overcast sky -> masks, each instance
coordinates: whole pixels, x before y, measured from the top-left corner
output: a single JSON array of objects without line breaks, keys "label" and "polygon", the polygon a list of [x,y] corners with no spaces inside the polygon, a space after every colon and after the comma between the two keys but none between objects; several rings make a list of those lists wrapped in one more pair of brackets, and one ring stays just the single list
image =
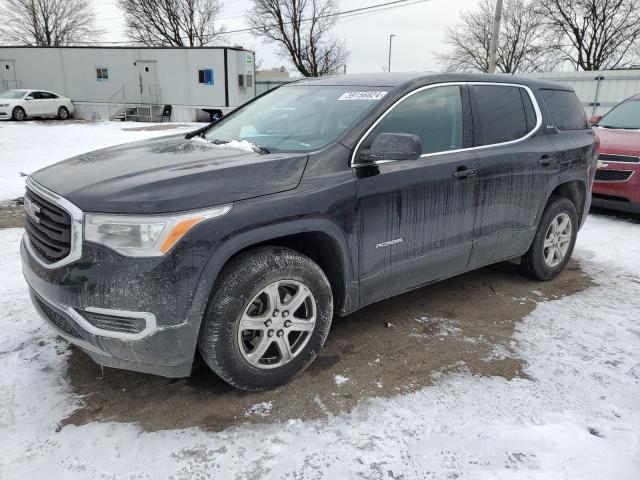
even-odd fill
[{"label": "overcast sky", "polygon": [[[387,10],[382,13],[339,19],[333,34],[345,40],[351,56],[347,66],[348,73],[379,72],[387,65],[389,35],[394,33],[391,71],[418,71],[441,70],[432,53],[442,48],[445,27],[455,23],[460,12],[473,8],[478,4],[480,0],[430,0],[425,2]],[[99,26],[106,30],[103,41],[124,41],[123,19],[115,0],[92,0],[97,12]],[[278,67],[282,65],[288,66],[287,61],[278,57],[276,49],[270,45],[263,44],[249,33],[228,35],[228,44],[239,45],[255,51],[257,59],[262,61],[262,68]],[[234,30],[246,27],[244,16],[254,3],[250,0],[226,0],[219,22],[227,26],[227,30]],[[389,0],[340,0],[340,10],[347,10],[384,3]]]}]

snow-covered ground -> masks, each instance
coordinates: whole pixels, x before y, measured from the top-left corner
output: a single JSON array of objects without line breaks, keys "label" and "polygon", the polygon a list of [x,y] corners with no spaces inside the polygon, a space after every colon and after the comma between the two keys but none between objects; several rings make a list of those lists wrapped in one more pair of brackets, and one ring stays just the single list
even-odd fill
[{"label": "snow-covered ground", "polygon": [[[228,478],[303,479],[398,478],[610,479],[631,480],[640,477],[640,225],[592,215],[581,233],[575,256],[600,285],[561,300],[543,302],[523,320],[515,338],[517,354],[526,360],[530,380],[474,377],[470,375],[451,376],[416,393],[385,399],[373,399],[348,414],[321,420],[262,425],[248,424],[216,433],[194,429],[148,433],[134,424],[94,423],[57,429],[57,424],[83,400],[72,392],[65,376],[67,353],[63,342],[54,338],[36,315],[29,302],[18,259],[19,230],[0,230],[0,327],[0,479],[93,479],[113,478],[157,479]],[[270,405],[255,409],[258,415],[269,416]]]},{"label": "snow-covered ground", "polygon": [[[18,250],[21,230],[0,229],[0,479],[276,479],[487,479],[610,479],[631,480],[640,478],[640,224],[592,215],[579,235],[575,256],[598,285],[560,300],[542,302],[521,322],[514,338],[513,352],[526,361],[527,380],[457,374],[444,377],[438,383],[413,393],[367,400],[351,412],[318,420],[292,420],[285,423],[250,423],[256,417],[267,421],[275,404],[258,403],[245,414],[247,423],[216,433],[195,428],[147,433],[139,425],[112,422],[60,427],[59,423],[84,401],[72,389],[67,376],[68,351],[65,342],[54,337],[32,308],[20,269]],[[30,172],[55,160],[98,147],[170,132],[129,132],[123,124],[41,126],[26,124],[0,125],[1,198],[11,198],[23,193],[17,171]],[[348,380],[336,371],[334,388],[338,393]]]},{"label": "snow-covered ground", "polygon": [[129,122],[92,122],[44,120],[43,121],[13,122],[0,122],[0,202],[17,198],[24,194],[24,178],[21,174],[29,174],[41,168],[69,157],[90,151],[132,141],[190,131],[204,124],[178,124],[163,124],[162,128],[169,126],[176,127],[166,130],[143,130],[147,128],[158,128],[159,124],[155,123]]}]

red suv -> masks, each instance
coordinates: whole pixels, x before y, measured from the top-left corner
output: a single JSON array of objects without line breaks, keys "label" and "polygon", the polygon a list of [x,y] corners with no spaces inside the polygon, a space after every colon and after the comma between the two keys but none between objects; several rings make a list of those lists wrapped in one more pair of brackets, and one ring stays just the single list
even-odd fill
[{"label": "red suv", "polygon": [[618,104],[604,116],[596,116],[591,118],[596,134],[600,141],[600,152],[598,165],[593,186],[592,205],[630,212],[640,213],[640,94],[631,97]]}]

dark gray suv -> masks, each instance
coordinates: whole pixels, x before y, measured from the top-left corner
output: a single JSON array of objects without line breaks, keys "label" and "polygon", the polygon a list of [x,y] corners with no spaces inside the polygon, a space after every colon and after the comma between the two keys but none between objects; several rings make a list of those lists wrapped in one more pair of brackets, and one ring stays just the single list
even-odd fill
[{"label": "dark gray suv", "polygon": [[463,74],[389,74],[340,76],[297,81],[256,98],[220,120],[191,134],[128,144],[81,155],[36,172],[28,178],[25,200],[27,220],[22,252],[23,268],[36,308],[60,335],[77,345],[102,365],[176,377],[190,375],[196,351],[221,378],[241,389],[256,390],[279,386],[308,367],[326,340],[333,315],[345,315],[373,302],[496,262],[517,259],[523,274],[545,281],[561,273],[571,256],[577,232],[588,212],[597,155],[593,133],[574,92],[562,85],[513,77]]}]

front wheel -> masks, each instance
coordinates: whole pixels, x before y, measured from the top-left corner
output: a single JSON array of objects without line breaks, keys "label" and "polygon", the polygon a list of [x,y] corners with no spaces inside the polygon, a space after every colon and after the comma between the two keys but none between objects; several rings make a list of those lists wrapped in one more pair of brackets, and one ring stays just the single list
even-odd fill
[{"label": "front wheel", "polygon": [[15,121],[21,121],[26,119],[26,114],[25,110],[21,107],[15,107],[12,112],[12,116],[11,118]]},{"label": "front wheel", "polygon": [[552,198],[543,212],[534,240],[528,252],[521,258],[520,269],[523,274],[531,278],[539,280],[551,280],[561,273],[566,266],[572,254],[577,236],[578,222],[576,208],[572,201],[566,198]]},{"label": "front wheel", "polygon": [[315,262],[300,253],[282,247],[262,247],[239,255],[226,266],[214,288],[199,337],[199,349],[204,360],[214,372],[231,385],[246,390],[265,390],[285,383],[306,369],[315,358],[327,338],[333,314],[333,301],[331,287],[325,274]]}]

